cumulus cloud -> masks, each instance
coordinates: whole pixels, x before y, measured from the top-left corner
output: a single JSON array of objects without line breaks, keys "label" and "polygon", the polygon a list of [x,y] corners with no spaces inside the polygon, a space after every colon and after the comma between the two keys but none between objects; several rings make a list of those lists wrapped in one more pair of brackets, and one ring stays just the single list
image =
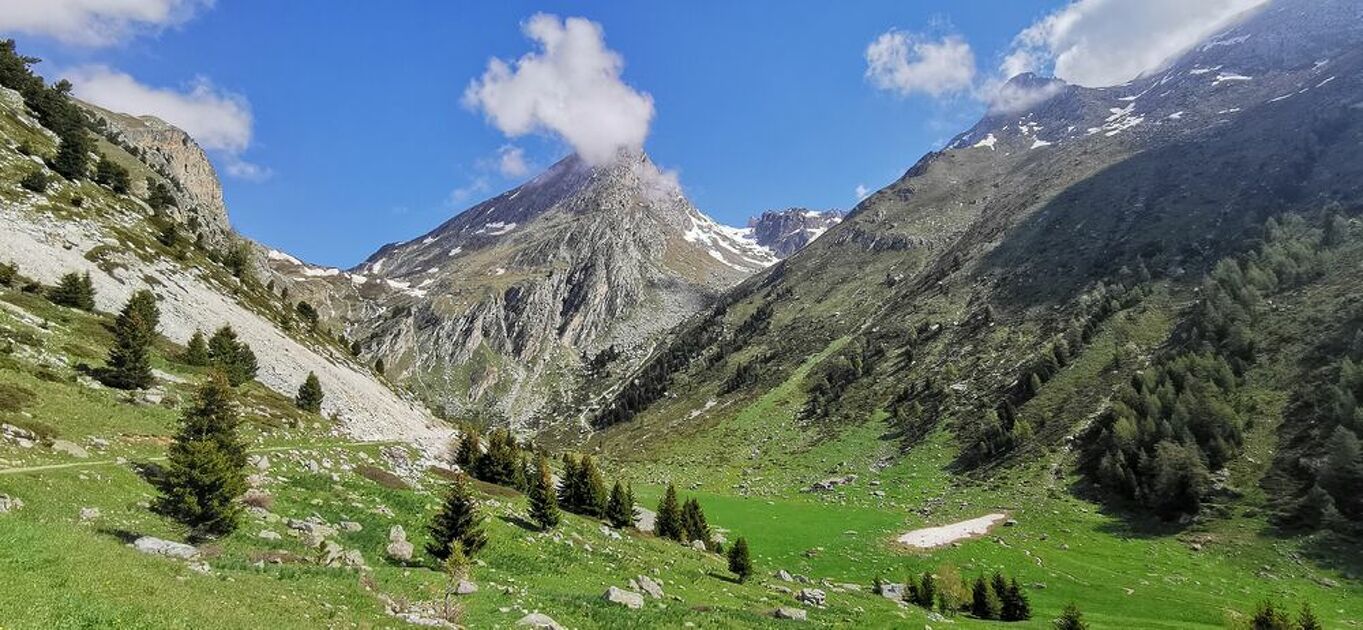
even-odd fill
[{"label": "cumulus cloud", "polygon": [[923,93],[936,97],[963,92],[971,88],[976,72],[975,57],[970,45],[959,36],[950,35],[934,40],[897,30],[891,30],[877,37],[866,49],[865,58],[867,63],[866,76],[875,87],[907,96],[914,93]]},{"label": "cumulus cloud", "polygon": [[1067,82],[1090,87],[1100,87],[1121,84],[1159,67],[1230,24],[1241,13],[1263,4],[1267,0],[1143,0],[1137,3],[1126,0],[1075,0],[1071,4],[1044,17],[1020,33],[999,67],[1004,79],[1025,72],[1050,72]]},{"label": "cumulus cloud", "polygon": [[219,154],[224,158],[227,173],[235,177],[261,179],[269,175],[268,169],[243,161],[241,155],[252,143],[253,119],[249,102],[242,96],[216,87],[207,78],[199,77],[180,89],[161,88],[144,85],[130,75],[105,66],[80,66],[61,74],[73,84],[73,92],[77,97],[113,111],[137,115],[152,115],[182,129],[205,149]]},{"label": "cumulus cloud", "polygon": [[526,160],[523,149],[513,145],[504,145],[497,151],[497,170],[505,178],[517,178],[522,177],[529,173],[530,167]]},{"label": "cumulus cloud", "polygon": [[118,43],[138,34],[155,31],[182,23],[193,17],[196,12],[213,4],[213,0],[4,0],[0,5],[0,32],[48,36],[64,43],[85,46],[105,46]]},{"label": "cumulus cloud", "polygon": [[533,133],[545,133],[559,136],[587,161],[597,166],[612,161],[622,149],[640,150],[647,137],[654,112],[652,96],[628,86],[621,78],[623,57],[606,47],[601,25],[582,18],[561,19],[555,15],[537,14],[523,25],[523,33],[537,44],[539,49],[510,62],[493,57],[483,75],[469,84],[462,99],[466,106],[483,112],[491,124],[511,138]]},{"label": "cumulus cloud", "polygon": [[870,194],[870,190],[863,184],[859,184],[855,188],[855,196],[857,201],[864,200]]}]

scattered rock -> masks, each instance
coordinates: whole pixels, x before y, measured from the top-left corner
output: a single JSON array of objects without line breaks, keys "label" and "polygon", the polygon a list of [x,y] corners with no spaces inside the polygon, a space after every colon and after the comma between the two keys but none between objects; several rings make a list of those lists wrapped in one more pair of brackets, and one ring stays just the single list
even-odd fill
[{"label": "scattered rock", "polygon": [[708,549],[704,541],[698,540],[694,540],[690,542],[690,547],[694,550],[703,552],[708,550]]},{"label": "scattered rock", "polygon": [[1010,519],[1005,520],[1003,524],[1006,527],[1013,527],[1018,525],[1018,521],[1014,519],[1008,518]]},{"label": "scattered rock", "polygon": [[478,591],[478,586],[473,582],[466,580],[460,580],[456,586],[455,593],[459,595],[466,595],[474,593]]},{"label": "scattered rock", "polygon": [[517,621],[515,625],[519,627],[527,627],[536,630],[567,630],[550,617],[541,613],[536,612],[528,614]]},{"label": "scattered rock", "polygon": [[255,454],[248,457],[248,465],[260,471],[267,471],[270,467],[270,461],[267,455],[261,454]]},{"label": "scattered rock", "polygon": [[22,508],[24,504],[22,500],[16,497],[12,497],[8,495],[0,494],[0,514],[12,512]]},{"label": "scattered rock", "polygon": [[656,581],[646,576],[641,575],[635,578],[639,589],[650,596],[655,599],[662,599],[664,596],[664,592],[660,584]]},{"label": "scattered rock", "polygon": [[257,535],[258,538],[265,540],[278,540],[282,539],[282,536],[276,532],[271,530],[261,530]]},{"label": "scattered rock", "polygon": [[153,555],[159,555],[186,560],[196,558],[199,554],[198,549],[191,545],[148,536],[144,536],[134,540],[133,547],[140,552]]},{"label": "scattered rock", "polygon": [[82,447],[72,442],[58,439],[53,441],[50,448],[54,451],[67,454],[80,459],[84,459],[89,457],[89,453]]},{"label": "scattered rock", "polygon": [[793,582],[794,580],[793,576],[790,573],[783,569],[780,569],[774,574],[776,578],[785,582]]},{"label": "scattered rock", "polygon": [[782,607],[777,609],[772,613],[774,618],[800,621],[807,621],[807,611],[798,608]]},{"label": "scattered rock", "polygon": [[344,532],[353,533],[362,531],[363,527],[360,523],[352,521],[343,521],[339,523],[339,529]]},{"label": "scattered rock", "polygon": [[642,532],[653,532],[656,520],[656,513],[650,510],[636,506],[635,511],[635,524],[637,529]]},{"label": "scattered rock", "polygon": [[413,545],[406,540],[406,534],[404,528],[400,525],[395,524],[390,528],[389,537],[389,543],[385,549],[385,552],[389,558],[402,562],[408,562],[412,559],[414,551]]},{"label": "scattered rock", "polygon": [[840,486],[854,483],[858,478],[856,474],[852,474],[841,477],[836,477],[823,480],[815,483],[805,490],[807,492],[822,492],[831,491]]},{"label": "scattered rock", "polygon": [[814,588],[806,588],[801,590],[795,595],[796,600],[808,605],[823,607],[826,602],[826,594],[823,590]]},{"label": "scattered rock", "polygon": [[904,599],[905,589],[904,584],[892,583],[884,583],[880,585],[880,595],[885,598],[898,601]]},{"label": "scattered rock", "polygon": [[101,516],[101,512],[99,508],[91,507],[85,507],[80,510],[79,515],[79,519],[82,521],[89,521],[97,519]]},{"label": "scattered rock", "polygon": [[197,561],[195,562],[191,562],[188,566],[189,569],[194,572],[207,575],[212,573],[211,568],[206,562]]},{"label": "scattered rock", "polygon": [[632,609],[639,609],[643,607],[644,603],[643,597],[638,593],[624,590],[611,585],[603,595],[603,600],[625,606]]}]

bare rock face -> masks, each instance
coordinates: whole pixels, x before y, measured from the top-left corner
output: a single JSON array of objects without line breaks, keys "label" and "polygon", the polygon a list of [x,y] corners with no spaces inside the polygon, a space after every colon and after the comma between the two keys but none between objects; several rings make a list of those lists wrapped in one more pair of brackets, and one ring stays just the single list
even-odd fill
[{"label": "bare rock face", "polygon": [[[217,247],[226,242],[232,234],[219,179],[205,152],[187,133],[153,116],[134,117],[82,103],[90,113],[105,122],[114,140],[129,148],[149,167],[166,179],[177,204],[167,210],[177,221],[187,224],[192,232],[203,234],[205,243]],[[133,182],[135,187],[144,187],[146,182]]]},{"label": "bare rock face", "polygon": [[785,210],[764,212],[760,215],[749,220],[749,231],[754,241],[772,251],[776,256],[784,258],[800,250],[829,229],[842,221],[844,214],[838,210],[818,211],[801,208],[790,208]]}]

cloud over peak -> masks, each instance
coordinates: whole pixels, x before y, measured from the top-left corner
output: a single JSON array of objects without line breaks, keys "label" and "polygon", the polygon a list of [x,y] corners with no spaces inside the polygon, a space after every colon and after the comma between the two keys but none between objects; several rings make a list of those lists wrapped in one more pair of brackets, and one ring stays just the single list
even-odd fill
[{"label": "cloud over peak", "polygon": [[96,47],[116,44],[142,32],[155,32],[163,28],[178,25],[192,18],[196,12],[213,4],[213,0],[4,0],[0,5],[0,32],[16,32],[50,37],[67,44]]},{"label": "cloud over peak", "polygon": [[866,77],[876,87],[906,96],[918,92],[937,97],[968,91],[973,84],[976,68],[974,54],[969,44],[960,36],[950,35],[934,40],[897,30],[890,30],[873,40],[864,53],[867,64]]},{"label": "cloud over peak", "polygon": [[483,75],[469,83],[462,100],[467,107],[483,112],[491,124],[511,138],[542,132],[561,138],[589,163],[600,165],[612,161],[621,149],[641,150],[655,112],[651,95],[634,89],[622,81],[623,57],[606,47],[601,25],[583,18],[536,14],[522,26],[523,33],[537,44],[539,49],[510,62],[493,57]]}]

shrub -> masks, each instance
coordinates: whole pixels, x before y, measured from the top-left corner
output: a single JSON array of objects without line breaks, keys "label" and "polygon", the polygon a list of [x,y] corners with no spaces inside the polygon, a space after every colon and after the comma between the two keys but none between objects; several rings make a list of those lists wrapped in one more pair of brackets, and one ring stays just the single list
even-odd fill
[{"label": "shrub", "polygon": [[71,272],[62,276],[57,285],[48,292],[48,298],[55,304],[92,312],[95,307],[94,297],[95,291],[89,273],[79,274]]},{"label": "shrub", "polygon": [[22,178],[20,182],[21,186],[26,189],[36,193],[45,193],[49,184],[49,177],[41,170],[34,170]]}]

